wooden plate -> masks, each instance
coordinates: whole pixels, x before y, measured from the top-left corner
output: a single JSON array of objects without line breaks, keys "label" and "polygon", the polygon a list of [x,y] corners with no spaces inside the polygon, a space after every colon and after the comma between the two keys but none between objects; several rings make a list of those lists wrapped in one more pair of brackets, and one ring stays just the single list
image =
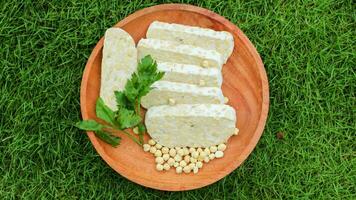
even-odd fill
[{"label": "wooden plate", "polygon": [[[138,11],[116,24],[115,27],[121,27],[131,35],[137,43],[145,34],[150,23],[155,20],[196,26],[227,31],[233,34],[235,42],[235,48],[230,58],[223,68],[223,94],[229,98],[229,104],[237,110],[238,119],[237,126],[240,130],[240,134],[229,139],[224,158],[216,159],[204,165],[198,174],[177,174],[172,169],[167,172],[156,172],[153,155],[146,153],[137,145],[125,136],[122,136],[122,143],[115,149],[95,137],[94,133],[88,132],[90,140],[101,157],[117,172],[128,179],[144,186],[160,190],[175,191],[189,190],[203,187],[215,182],[229,174],[245,160],[255,147],[263,131],[268,113],[269,101],[269,93],[267,76],[261,59],[255,48],[241,30],[226,19],[211,11],[195,6],[180,4],[163,4]],[[102,37],[90,55],[84,71],[81,86],[80,102],[83,119],[95,118],[95,103],[99,94],[103,39]]]}]

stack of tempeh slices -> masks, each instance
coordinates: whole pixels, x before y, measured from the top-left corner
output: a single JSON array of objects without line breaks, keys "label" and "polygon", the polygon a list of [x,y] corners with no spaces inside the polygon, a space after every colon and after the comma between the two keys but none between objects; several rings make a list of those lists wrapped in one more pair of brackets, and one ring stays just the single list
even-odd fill
[{"label": "stack of tempeh slices", "polygon": [[147,39],[141,39],[137,45],[138,55],[138,59],[150,54],[158,63],[158,69],[165,72],[164,79],[153,84],[154,89],[142,99],[142,106],[148,109],[145,120],[147,130],[151,137],[158,143],[169,148],[178,147],[200,147],[204,148],[223,143],[235,132],[236,116],[235,110],[231,106],[224,104],[224,97],[221,89],[222,79],[222,75],[221,71],[224,64],[233,51],[234,45],[233,36],[227,32],[177,24],[172,24],[155,21],[150,25],[146,34]]}]

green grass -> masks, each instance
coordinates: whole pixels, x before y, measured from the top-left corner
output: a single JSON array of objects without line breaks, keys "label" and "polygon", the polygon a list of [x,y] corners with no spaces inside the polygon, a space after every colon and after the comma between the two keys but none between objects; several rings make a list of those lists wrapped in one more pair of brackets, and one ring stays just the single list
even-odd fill
[{"label": "green grass", "polygon": [[[239,26],[255,45],[264,62],[270,82],[270,111],[265,131],[256,148],[243,165],[222,180],[208,187],[193,191],[172,193],[148,189],[130,182],[116,173],[100,158],[84,133],[71,125],[80,120],[79,91],[82,72],[90,52],[105,30],[136,10],[161,3],[137,0],[124,3],[118,0],[106,1],[50,1],[44,0],[36,1],[24,0],[20,1],[1,1],[0,6],[0,183],[0,199],[150,199],[154,198],[173,199],[356,199],[356,152],[355,148],[356,118],[355,92],[356,78],[355,72],[356,58],[355,4],[350,1],[331,1],[327,0],[305,1],[237,1],[231,0],[181,1],[210,9],[227,18]],[[283,141],[276,138],[277,132],[284,132]]]}]

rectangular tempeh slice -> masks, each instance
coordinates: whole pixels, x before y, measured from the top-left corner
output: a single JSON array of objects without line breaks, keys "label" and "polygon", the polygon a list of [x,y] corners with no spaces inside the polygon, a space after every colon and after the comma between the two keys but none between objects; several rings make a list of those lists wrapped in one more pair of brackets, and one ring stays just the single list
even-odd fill
[{"label": "rectangular tempeh slice", "polygon": [[206,67],[217,68],[221,70],[223,62],[222,59],[221,54],[214,50],[209,50],[199,47],[188,45],[183,45],[173,41],[168,41],[156,39],[141,39],[137,45],[138,53],[138,59],[140,59],[147,55],[151,55],[153,59],[159,62],[169,62],[185,64],[190,64],[202,66],[204,62],[208,63]]},{"label": "rectangular tempeh slice", "polygon": [[202,103],[211,104],[222,104],[224,101],[224,97],[221,89],[216,87],[200,87],[196,85],[181,83],[172,82],[166,81],[156,81],[152,86],[153,89],[145,96],[141,99],[142,107],[149,108],[153,106],[164,105],[168,104],[170,99],[174,100],[176,104],[198,104]]},{"label": "rectangular tempeh slice", "polygon": [[101,69],[101,81],[100,96],[104,101],[111,109],[116,110],[116,102],[114,92],[116,90],[120,91],[123,90],[127,81],[131,76],[132,73],[136,70],[137,66],[137,51],[135,47],[135,43],[132,37],[128,33],[123,30],[119,28],[109,28],[105,33],[104,41],[103,54]]},{"label": "rectangular tempeh slice", "polygon": [[229,32],[223,31],[216,31],[211,29],[191,26],[184,25],[171,23],[166,23],[157,21],[153,21],[150,25],[146,34],[146,38],[151,38],[165,40],[169,40],[179,42],[183,44],[191,45],[201,47],[206,49],[215,50],[221,54],[225,63],[232,52],[234,47],[234,41],[233,36]]},{"label": "rectangular tempeh slice", "polygon": [[166,62],[158,62],[157,65],[158,70],[165,72],[165,74],[162,80],[192,84],[210,87],[221,87],[222,81],[222,75],[220,70],[216,68],[205,68],[195,65],[182,64]]},{"label": "rectangular tempeh slice", "polygon": [[227,141],[234,131],[236,122],[236,112],[231,106],[223,104],[179,104],[181,105],[170,106],[166,105],[153,107],[148,110],[145,117],[145,122],[149,135],[156,141],[163,146],[172,147],[208,147],[212,145],[220,144]]}]

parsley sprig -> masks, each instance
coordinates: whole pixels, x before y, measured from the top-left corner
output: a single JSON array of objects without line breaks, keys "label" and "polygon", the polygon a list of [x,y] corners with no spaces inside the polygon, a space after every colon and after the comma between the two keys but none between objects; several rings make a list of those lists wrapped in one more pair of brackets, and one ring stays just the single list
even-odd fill
[{"label": "parsley sprig", "polygon": [[[91,120],[84,120],[76,124],[76,127],[88,131],[94,131],[96,135],[102,140],[115,147],[115,146],[119,145],[121,138],[114,134],[117,132],[122,133],[126,135],[136,143],[143,146],[143,136],[146,130],[142,120],[140,106],[142,97],[146,95],[151,89],[152,84],[162,78],[164,74],[163,72],[158,72],[157,67],[157,63],[148,55],[141,59],[137,69],[137,72],[133,73],[130,80],[128,80],[123,91],[114,91],[117,104],[117,110],[115,111],[111,110],[108,106],[106,106],[102,99],[99,97],[96,103],[96,114],[99,119],[98,121],[90,119]],[[138,126],[138,139],[127,131],[126,129]]]}]

